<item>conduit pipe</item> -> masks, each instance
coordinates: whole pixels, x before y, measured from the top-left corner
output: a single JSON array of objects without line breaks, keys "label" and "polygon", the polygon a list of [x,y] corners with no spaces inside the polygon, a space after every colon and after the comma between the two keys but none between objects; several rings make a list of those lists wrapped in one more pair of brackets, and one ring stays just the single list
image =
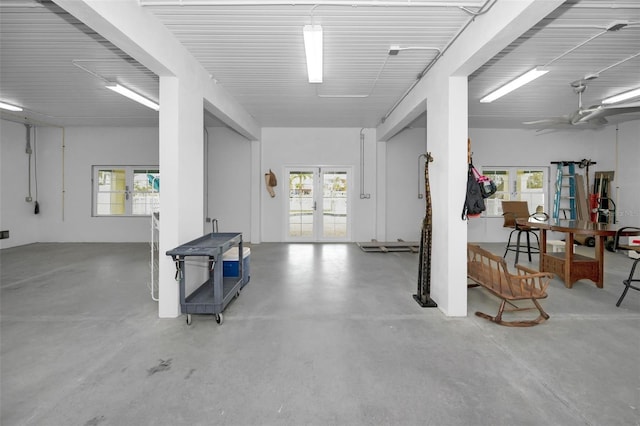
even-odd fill
[{"label": "conduit pipe", "polygon": [[629,3],[623,4],[618,4],[614,2],[607,1],[603,1],[599,3],[593,3],[581,4],[579,3],[571,5],[571,8],[597,9],[640,9],[640,4],[633,4]]},{"label": "conduit pipe", "polygon": [[364,157],[365,151],[364,146],[365,148],[364,142],[365,144],[364,128],[362,128],[360,132],[360,199],[370,199],[370,194],[365,193],[364,187],[365,171],[365,162]]},{"label": "conduit pipe", "polygon": [[556,61],[562,58],[577,49],[585,45],[591,41],[609,32],[608,30],[605,30],[591,37],[577,45],[546,63],[542,66],[542,68],[546,68],[547,67]]},{"label": "conduit pipe", "polygon": [[[390,56],[393,56],[390,49],[384,61],[377,74],[372,86],[367,94],[351,95],[326,95],[318,93],[318,85],[316,85],[316,96],[323,98],[366,98],[370,96],[373,92],[386,65]],[[432,50],[437,51],[436,57],[442,51],[438,48],[434,47],[419,47],[413,46],[411,47],[397,48],[398,51],[411,50]]]},{"label": "conduit pipe", "polygon": [[443,1],[415,1],[407,0],[404,2],[393,1],[357,0],[348,1],[340,0],[327,1],[309,0],[295,0],[291,1],[271,0],[256,1],[256,0],[221,1],[213,0],[180,0],[168,1],[146,0],[138,0],[139,6],[271,6],[276,5],[287,6],[316,5],[359,7],[419,7],[442,8],[456,8],[464,11],[470,14],[477,14],[480,12],[474,12],[468,9],[470,7],[477,7],[477,2],[459,3]]},{"label": "conduit pipe", "polygon": [[418,157],[418,199],[422,199],[424,196],[422,192],[422,179],[421,170],[422,172],[421,165],[421,158],[425,157],[425,161],[428,157],[427,154],[420,154]]},{"label": "conduit pipe", "polygon": [[425,157],[425,165],[428,160],[429,162],[429,157],[428,140],[428,121],[425,115],[425,154],[420,154],[418,157],[418,199],[422,199],[425,194],[422,193],[423,183],[423,176],[421,172],[421,158]]},{"label": "conduit pipe", "polygon": [[[615,199],[618,203],[620,198],[620,187],[618,183],[620,179],[619,180],[619,123],[617,123],[615,129],[615,160],[614,175],[618,177],[618,181],[616,181],[615,192]],[[616,207],[615,214],[616,216],[620,213]],[[614,216],[614,223],[618,222],[618,218]]]},{"label": "conduit pipe", "polygon": [[4,1],[0,3],[0,8],[11,8],[15,7],[24,8],[37,8],[35,7],[41,8],[45,7],[42,3],[38,3],[34,2],[32,3],[21,1],[14,1],[12,2]]},{"label": "conduit pipe", "polygon": [[[395,110],[398,106],[408,95],[415,87],[424,76],[448,50],[452,45],[475,19],[478,16],[486,13],[493,7],[497,0],[486,0],[479,10],[474,14],[447,44],[442,50],[418,75],[416,79],[400,98],[385,115],[381,120],[383,124]],[[487,7],[490,2],[491,4]],[[465,9],[461,9],[463,10],[468,11]]]},{"label": "conduit pipe", "polygon": [[62,143],[61,147],[62,155],[62,187],[61,198],[62,196],[61,205],[61,219],[63,223],[65,220],[65,190],[66,192],[65,185],[65,150],[66,146],[65,141],[65,127],[61,127],[62,131]]},{"label": "conduit pipe", "polygon": [[204,159],[203,163],[204,195],[204,213],[205,223],[203,226],[204,233],[206,233],[206,223],[212,219],[209,216],[209,133],[206,124],[203,128],[203,143]]},{"label": "conduit pipe", "polygon": [[38,199],[38,176],[37,153],[37,127],[34,127],[33,132],[33,147],[34,169],[34,187],[35,191],[34,208],[34,214],[39,214],[40,211]]},{"label": "conduit pipe", "polygon": [[[606,27],[600,27],[604,30],[600,32],[591,37],[575,46],[558,56],[543,65],[542,67],[545,68],[560,59],[581,47],[587,44],[597,38],[603,35],[613,31],[617,31],[629,25],[628,22],[621,23],[619,22],[615,22]],[[607,67],[595,74],[597,76],[601,72],[605,71],[622,63],[637,56],[639,54],[636,54],[624,60]]]},{"label": "conduit pipe", "polygon": [[26,141],[25,152],[28,157],[28,193],[24,200],[27,202],[32,202],[31,185],[31,164],[32,152],[33,152],[31,144],[31,133],[32,125],[25,123],[26,133]]},{"label": "conduit pipe", "polygon": [[[22,116],[18,117],[17,115],[10,112],[4,112],[3,119],[9,121],[22,124],[39,125],[46,127],[52,127],[61,129],[62,133],[61,147],[62,163],[62,171],[61,182],[62,188],[61,195],[62,199],[61,206],[61,219],[64,223],[65,217],[65,146],[66,148],[65,139],[65,127],[56,124]],[[43,114],[37,113],[43,115]]]},{"label": "conduit pipe", "polygon": [[109,80],[99,74],[80,64],[81,60],[72,60],[72,65],[73,65],[90,74],[98,78],[104,82],[105,83],[109,83]]},{"label": "conduit pipe", "polygon": [[626,62],[639,56],[640,56],[640,52],[637,53],[632,55],[627,58],[617,62],[596,72],[595,74],[598,75],[612,68],[622,64]]},{"label": "conduit pipe", "polygon": [[380,75],[385,67],[389,57],[389,55],[387,54],[383,63],[379,70],[377,75],[372,86],[367,94],[345,95],[338,95],[318,94],[318,85],[316,85],[316,96],[322,98],[366,98],[370,96],[373,92],[379,80]]}]

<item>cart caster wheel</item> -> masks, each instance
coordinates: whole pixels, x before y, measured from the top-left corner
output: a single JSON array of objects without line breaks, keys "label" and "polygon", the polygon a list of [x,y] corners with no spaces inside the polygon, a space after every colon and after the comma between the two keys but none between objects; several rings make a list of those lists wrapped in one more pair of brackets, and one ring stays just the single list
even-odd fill
[{"label": "cart caster wheel", "polygon": [[223,323],[224,319],[222,314],[216,314],[215,317],[216,322],[221,325]]},{"label": "cart caster wheel", "polygon": [[187,316],[186,321],[187,325],[191,325],[192,321],[192,317],[191,314],[187,314]]}]

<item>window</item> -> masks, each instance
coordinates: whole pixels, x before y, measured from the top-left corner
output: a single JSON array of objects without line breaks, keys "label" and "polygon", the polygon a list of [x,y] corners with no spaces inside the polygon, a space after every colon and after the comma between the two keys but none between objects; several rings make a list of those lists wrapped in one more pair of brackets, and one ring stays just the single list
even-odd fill
[{"label": "window", "polygon": [[542,206],[545,212],[549,212],[548,203],[548,168],[544,167],[483,167],[482,174],[491,178],[495,183],[497,187],[497,192],[485,200],[486,208],[485,215],[491,217],[502,216],[501,200],[524,201],[528,201],[529,211],[534,212],[537,206]]},{"label": "window", "polygon": [[157,166],[93,166],[93,216],[148,216],[159,209],[159,170]]}]

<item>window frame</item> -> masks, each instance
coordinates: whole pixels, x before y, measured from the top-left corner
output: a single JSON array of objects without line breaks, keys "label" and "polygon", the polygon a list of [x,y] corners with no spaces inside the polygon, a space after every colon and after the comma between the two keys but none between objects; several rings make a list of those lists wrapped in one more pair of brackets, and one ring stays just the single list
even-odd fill
[{"label": "window frame", "polygon": [[518,191],[519,187],[517,181],[520,173],[533,172],[542,172],[542,191],[540,191],[543,198],[542,205],[545,212],[549,212],[551,207],[550,202],[550,167],[546,166],[482,166],[481,173],[495,180],[496,172],[506,172],[507,177],[506,189],[500,190],[500,185],[496,182],[499,190],[485,201],[487,208],[482,214],[483,217],[494,218],[502,218],[501,202],[496,204],[492,209],[492,203],[498,200],[529,201],[529,210],[533,213],[540,203],[536,202],[532,203],[529,197],[522,197],[522,194],[527,194],[536,193],[536,191]]},{"label": "window frame", "polygon": [[[151,203],[143,203],[145,213],[134,213],[135,200],[139,200],[138,194],[159,194],[160,190],[154,190],[153,184],[149,181],[150,191],[136,191],[135,186],[135,174],[143,171],[147,174],[157,174],[158,179],[160,175],[159,166],[155,165],[92,165],[91,178],[92,186],[91,217],[150,217],[154,212],[158,210],[159,200],[159,195],[155,197],[156,201],[151,200]],[[107,191],[101,191],[99,187],[100,183],[99,175],[101,171],[107,171],[110,170],[120,170],[124,171],[125,181],[125,189],[122,191],[125,198],[123,201],[125,211],[121,214],[115,213],[100,213],[100,208],[98,202],[101,194],[109,192]]]}]

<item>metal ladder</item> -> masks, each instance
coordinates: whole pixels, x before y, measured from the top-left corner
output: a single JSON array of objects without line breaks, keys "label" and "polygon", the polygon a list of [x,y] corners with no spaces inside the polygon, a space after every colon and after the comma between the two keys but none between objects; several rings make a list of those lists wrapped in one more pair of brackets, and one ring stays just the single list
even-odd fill
[{"label": "metal ladder", "polygon": [[[558,161],[551,164],[557,164],[557,168],[555,188],[555,196],[553,214],[553,219],[570,219],[574,220],[577,218],[576,203],[575,162],[571,161]],[[569,193],[568,195],[563,195],[563,189],[568,189]],[[562,211],[563,217],[559,217]],[[567,217],[567,212],[569,213],[569,217]]]}]

